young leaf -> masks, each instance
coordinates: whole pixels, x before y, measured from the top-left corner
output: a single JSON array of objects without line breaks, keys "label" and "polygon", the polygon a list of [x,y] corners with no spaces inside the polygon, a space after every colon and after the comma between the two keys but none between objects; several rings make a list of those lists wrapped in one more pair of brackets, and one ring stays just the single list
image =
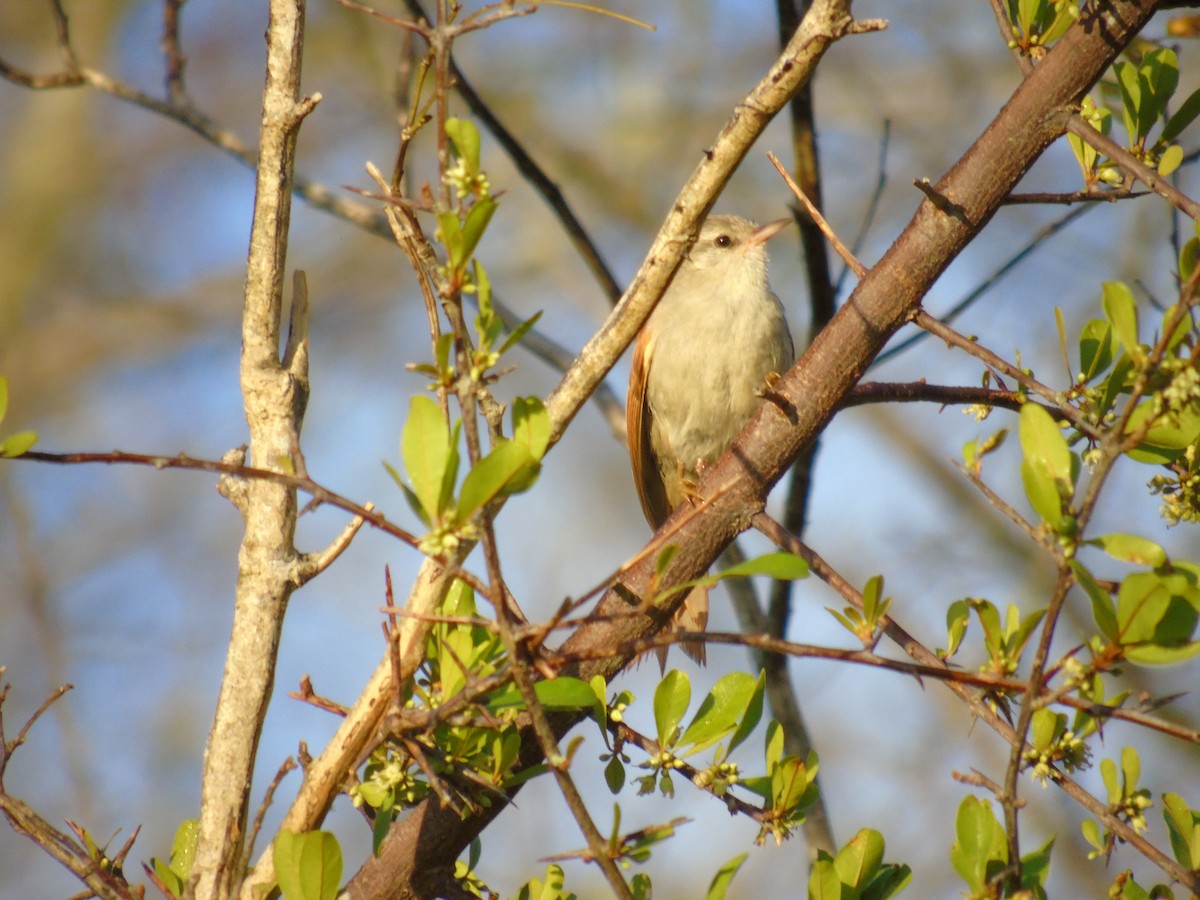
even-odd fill
[{"label": "young leaf", "polygon": [[722,900],[726,897],[729,885],[749,854],[742,853],[723,864],[713,878],[706,894],[706,900]]},{"label": "young leaf", "polygon": [[841,881],[853,889],[860,889],[873,878],[882,863],[885,847],[883,836],[879,832],[872,829],[862,829],[836,854],[835,863]]},{"label": "young leaf", "polygon": [[1161,546],[1154,542],[1136,535],[1119,533],[1113,533],[1088,540],[1088,544],[1099,547],[1110,556],[1116,559],[1135,564],[1146,565],[1152,568],[1159,568],[1167,562],[1167,554]]},{"label": "young leaf", "polygon": [[39,438],[35,431],[23,431],[12,434],[0,441],[0,457],[11,458],[21,456],[33,446]]},{"label": "young leaf", "polygon": [[445,133],[452,143],[456,153],[464,162],[469,172],[474,173],[480,169],[480,133],[474,124],[470,121],[450,116],[445,123]]},{"label": "young leaf", "polygon": [[446,247],[448,260],[453,268],[457,269],[462,263],[466,256],[463,252],[463,241],[462,226],[456,213],[448,211],[437,213],[438,227],[434,236]]},{"label": "young leaf", "polygon": [[671,670],[662,680],[655,691],[654,710],[658,743],[665,749],[673,748],[677,739],[679,725],[690,704],[690,682],[686,674],[679,670]]},{"label": "young leaf", "polygon": [[731,739],[728,748],[728,753],[732,753],[735,749],[749,737],[761,719],[763,708],[765,684],[765,675],[761,671],[755,682],[754,690],[746,706],[746,710]]},{"label": "young leaf", "polygon": [[536,324],[542,316],[542,312],[538,311],[533,316],[517,325],[502,344],[499,351],[502,355],[518,343]]},{"label": "young leaf", "polygon": [[722,571],[721,577],[765,575],[778,580],[794,580],[806,577],[808,573],[808,565],[804,559],[794,554],[785,552],[772,552],[730,567]]},{"label": "young leaf", "polygon": [[1146,572],[1133,573],[1126,578],[1118,591],[1117,608],[1118,633],[1127,658],[1132,662],[1145,665],[1158,665],[1181,661],[1200,652],[1200,643],[1192,640],[1200,614],[1200,568],[1178,563],[1170,573]]},{"label": "young leaf", "polygon": [[954,869],[973,891],[982,896],[992,871],[997,870],[1007,861],[1007,851],[1003,829],[991,809],[990,804],[968,795],[960,805],[957,815],[955,828],[956,840],[951,850],[951,860]]},{"label": "young leaf", "polygon": [[702,702],[679,742],[680,747],[688,746],[688,755],[699,752],[733,732],[737,727],[739,721],[746,713],[759,688],[759,681],[744,672],[732,672],[720,678]]},{"label": "young leaf", "polygon": [[512,426],[513,440],[526,446],[534,460],[541,460],[548,446],[550,434],[550,423],[548,413],[538,397],[516,397],[512,403]]},{"label": "young leaf", "polygon": [[809,900],[842,900],[842,884],[833,860],[826,852],[821,851],[817,862],[813,865],[809,878],[807,895]]},{"label": "young leaf", "polygon": [[415,495],[425,513],[424,517],[431,525],[438,522],[448,505],[452,490],[447,490],[446,485],[453,482],[454,456],[452,450],[450,430],[438,405],[431,398],[416,394],[410,401],[410,411],[402,433],[401,450],[406,469]]},{"label": "young leaf", "polygon": [[516,493],[529,487],[540,469],[540,464],[534,459],[526,445],[510,440],[501,440],[465,476],[460,494],[458,510],[459,521],[465,521],[487,503],[500,496]]},{"label": "young leaf", "polygon": [[1190,808],[1180,795],[1168,792],[1163,797],[1163,814],[1168,828],[1171,846],[1177,861],[1186,868],[1192,870],[1200,869],[1200,814]]},{"label": "young leaf", "polygon": [[1121,61],[1114,63],[1112,69],[1116,77],[1121,96],[1123,117],[1128,139],[1131,146],[1137,143],[1141,135],[1138,128],[1139,116],[1142,101],[1141,86],[1136,67],[1130,63]]},{"label": "young leaf", "polygon": [[1021,408],[1019,432],[1023,453],[1021,472],[1027,496],[1033,509],[1048,525],[1057,530],[1064,521],[1063,501],[1073,494],[1073,467],[1070,450],[1057,424],[1045,409],[1035,403],[1027,403]]},{"label": "young leaf", "polygon": [[1111,325],[1106,321],[1099,319],[1091,319],[1082,329],[1079,342],[1081,375],[1082,383],[1087,384],[1106,370],[1112,363],[1115,353],[1115,342]]},{"label": "young leaf", "polygon": [[1175,144],[1171,144],[1164,149],[1159,159],[1156,169],[1157,173],[1163,177],[1168,177],[1179,168],[1183,161],[1184,157],[1184,152],[1182,146]]},{"label": "young leaf", "polygon": [[1124,351],[1135,361],[1140,361],[1145,353],[1138,341],[1138,326],[1136,302],[1131,291],[1123,282],[1106,282],[1102,289],[1102,304],[1105,315]]},{"label": "young leaf", "polygon": [[1071,565],[1078,583],[1088,595],[1091,601],[1094,620],[1103,635],[1111,641],[1118,639],[1119,629],[1116,614],[1116,608],[1110,595],[1101,588],[1089,571],[1076,560],[1072,560]]},{"label": "young leaf", "polygon": [[273,851],[273,859],[276,877],[284,900],[333,900],[337,895],[342,872],[342,855],[336,838],[332,833],[319,831],[300,833],[281,831],[276,838]]},{"label": "young leaf", "polygon": [[606,784],[610,790],[614,795],[619,794],[623,788],[626,780],[626,774],[624,765],[619,756],[614,753],[609,760],[604,769],[604,775]]},{"label": "young leaf", "polygon": [[594,712],[597,705],[597,700],[595,692],[590,684],[574,677],[561,676],[535,682],[534,689],[540,703],[548,709],[590,709]]},{"label": "young leaf", "polygon": [[1045,408],[1033,403],[1027,403],[1021,408],[1019,432],[1024,458],[1045,470],[1057,482],[1070,484],[1073,472],[1071,453],[1060,428]]},{"label": "young leaf", "polygon": [[966,632],[969,622],[969,613],[970,607],[966,600],[959,600],[952,603],[947,611],[948,644],[946,650],[941,654],[944,659],[951,657],[956,653]]},{"label": "young leaf", "polygon": [[467,214],[461,230],[461,243],[451,255],[451,263],[455,266],[464,266],[474,253],[474,251],[498,205],[497,201],[490,197],[483,197],[475,202]]}]

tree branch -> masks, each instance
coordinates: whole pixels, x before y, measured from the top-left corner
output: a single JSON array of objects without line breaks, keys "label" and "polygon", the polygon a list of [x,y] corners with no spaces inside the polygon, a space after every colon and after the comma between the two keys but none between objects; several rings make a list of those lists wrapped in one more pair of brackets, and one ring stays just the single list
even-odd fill
[{"label": "tree branch", "polygon": [[[235,896],[244,875],[238,864],[243,860],[251,784],[258,743],[271,692],[280,634],[298,560],[293,542],[297,511],[295,489],[255,479],[245,485],[246,501],[241,507],[246,526],[241,547],[233,627],[219,697],[204,761],[200,820],[194,862],[186,893],[189,898],[223,900]],[[271,0],[267,40],[267,75],[263,98],[263,119],[243,313],[241,383],[250,437],[250,452],[257,467],[286,470],[299,445],[299,434],[308,394],[307,352],[290,346],[286,366],[279,355],[285,269],[296,142],[301,122],[319,100],[319,96],[302,101],[299,93],[304,21],[304,0]],[[300,321],[292,330],[302,344],[305,327]],[[302,317],[302,304],[293,310]]]}]

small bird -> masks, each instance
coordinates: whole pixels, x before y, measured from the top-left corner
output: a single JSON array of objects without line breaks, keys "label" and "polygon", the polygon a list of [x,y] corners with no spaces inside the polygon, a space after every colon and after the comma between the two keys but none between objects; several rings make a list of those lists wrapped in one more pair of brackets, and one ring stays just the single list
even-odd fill
[{"label": "small bird", "polygon": [[[768,284],[766,241],[791,222],[786,218],[760,226],[739,216],[709,216],[662,299],[643,327],[635,346],[626,409],[632,472],[645,517],[655,530],[690,496],[701,469],[715,462],[732,444],[757,407],[769,378],[789,369],[794,359],[794,348],[781,303]],[[703,632],[708,618],[707,588],[693,588],[672,621],[675,631]],[[704,643],[683,642],[685,654],[702,664],[707,660]],[[656,649],[661,668],[665,670],[667,647]]]}]

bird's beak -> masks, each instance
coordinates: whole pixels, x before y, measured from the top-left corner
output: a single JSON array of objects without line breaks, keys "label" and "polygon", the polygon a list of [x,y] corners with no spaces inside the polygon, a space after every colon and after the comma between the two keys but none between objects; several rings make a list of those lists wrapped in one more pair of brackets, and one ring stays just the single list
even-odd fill
[{"label": "bird's beak", "polygon": [[793,219],[785,218],[770,222],[759,227],[752,233],[746,241],[746,245],[754,245],[764,243],[772,237],[777,234],[785,227],[793,223]]}]

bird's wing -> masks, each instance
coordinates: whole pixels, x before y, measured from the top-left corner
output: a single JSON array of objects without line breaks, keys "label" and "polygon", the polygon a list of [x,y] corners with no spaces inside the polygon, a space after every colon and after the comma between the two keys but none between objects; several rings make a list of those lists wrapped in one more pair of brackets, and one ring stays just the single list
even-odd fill
[{"label": "bird's wing", "polygon": [[626,406],[627,426],[631,460],[635,484],[646,519],[655,530],[668,517],[670,510],[658,463],[651,442],[652,412],[647,401],[647,377],[654,345],[651,329],[644,328],[636,341]]}]

